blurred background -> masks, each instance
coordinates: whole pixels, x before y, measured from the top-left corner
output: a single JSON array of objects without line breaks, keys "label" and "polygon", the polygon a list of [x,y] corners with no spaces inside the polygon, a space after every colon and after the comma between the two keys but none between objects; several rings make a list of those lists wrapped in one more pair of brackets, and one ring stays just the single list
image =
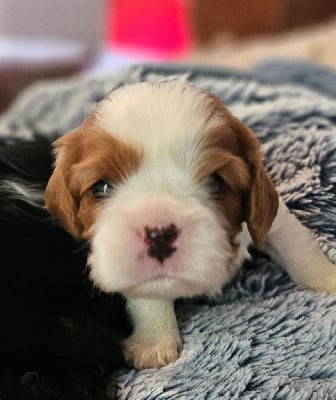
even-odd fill
[{"label": "blurred background", "polygon": [[0,0],[0,112],[4,111],[23,88],[37,80],[62,78],[78,74],[93,76],[109,72],[126,65],[146,62],[177,63],[239,68],[243,69],[268,58],[281,57],[305,59],[336,68],[336,0],[102,0]]}]

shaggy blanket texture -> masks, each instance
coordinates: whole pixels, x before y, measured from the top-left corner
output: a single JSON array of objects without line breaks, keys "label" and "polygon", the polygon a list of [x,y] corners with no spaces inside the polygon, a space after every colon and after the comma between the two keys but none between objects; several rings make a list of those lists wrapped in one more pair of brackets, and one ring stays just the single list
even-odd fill
[{"label": "shaggy blanket texture", "polygon": [[[316,399],[336,399],[336,296],[307,291],[293,284],[279,266],[259,252],[244,266],[234,282],[218,298],[181,301],[176,305],[178,320],[184,343],[184,350],[177,362],[159,370],[138,371],[125,369],[119,373],[120,398],[125,400],[156,399],[289,399],[293,400]],[[287,84],[285,78],[287,65],[283,62],[278,68],[282,83],[275,83],[276,77],[271,74],[243,73],[235,71],[186,70],[182,68],[135,66],[102,78],[86,80],[77,78],[73,80],[39,84],[26,91],[0,122],[0,134],[29,137],[34,133],[56,137],[77,126],[97,101],[114,88],[125,83],[161,79],[188,79],[220,96],[228,107],[251,128],[263,143],[266,166],[281,196],[295,215],[314,232],[323,250],[334,263],[336,262],[336,123],[336,92],[336,74],[330,71],[326,74],[327,84],[322,75],[316,76],[320,69],[311,65],[306,70],[300,65],[291,64]],[[329,88],[327,96],[324,92],[325,87]]]}]

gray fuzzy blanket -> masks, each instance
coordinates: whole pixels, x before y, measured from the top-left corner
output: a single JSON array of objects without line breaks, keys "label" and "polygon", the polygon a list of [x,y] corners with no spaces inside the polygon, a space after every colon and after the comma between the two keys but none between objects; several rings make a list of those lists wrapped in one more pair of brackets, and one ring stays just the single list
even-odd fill
[{"label": "gray fuzzy blanket", "polygon": [[[237,278],[218,298],[179,302],[176,307],[185,348],[177,362],[159,370],[136,371],[132,370],[121,371],[118,378],[120,385],[120,398],[125,400],[158,399],[287,399],[294,400],[317,399],[336,399],[336,296],[310,292],[296,287],[276,264],[263,255],[256,255],[252,261],[246,264]],[[78,125],[97,100],[117,86],[129,82],[171,78],[188,79],[220,96],[229,108],[251,128],[263,143],[266,166],[280,194],[294,214],[316,234],[323,251],[336,263],[336,74],[331,71],[324,71],[319,66],[277,64],[276,75],[272,74],[272,63],[249,73],[165,67],[133,67],[99,79],[80,79],[40,84],[25,92],[0,122],[0,134],[30,137],[33,132],[56,137]]]}]

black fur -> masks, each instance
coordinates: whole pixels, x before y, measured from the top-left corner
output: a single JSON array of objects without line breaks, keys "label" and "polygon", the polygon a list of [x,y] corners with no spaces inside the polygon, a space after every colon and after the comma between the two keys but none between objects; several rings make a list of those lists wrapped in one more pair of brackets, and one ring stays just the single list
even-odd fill
[{"label": "black fur", "polygon": [[51,142],[45,139],[39,139],[29,142],[22,140],[2,139],[0,143],[0,326],[0,400],[52,399],[56,400],[99,399],[105,398],[104,382],[112,371],[124,364],[119,341],[131,333],[131,328],[125,313],[125,300],[119,295],[111,296],[94,291],[85,274],[86,244],[76,242],[49,216],[41,201],[35,200],[31,203],[14,191],[7,182],[17,182],[38,193],[44,190],[52,170]]}]

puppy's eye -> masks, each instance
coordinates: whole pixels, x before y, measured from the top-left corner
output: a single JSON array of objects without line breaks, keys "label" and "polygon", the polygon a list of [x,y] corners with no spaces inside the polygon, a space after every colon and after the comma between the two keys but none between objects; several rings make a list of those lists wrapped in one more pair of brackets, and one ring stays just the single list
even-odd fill
[{"label": "puppy's eye", "polygon": [[223,194],[226,188],[226,184],[225,182],[219,174],[215,173],[213,174],[207,178],[207,182],[206,182],[208,189],[212,195],[219,195]]},{"label": "puppy's eye", "polygon": [[90,187],[91,192],[95,199],[100,199],[104,198],[110,193],[113,188],[112,185],[107,182],[103,180],[99,180],[94,184]]}]

